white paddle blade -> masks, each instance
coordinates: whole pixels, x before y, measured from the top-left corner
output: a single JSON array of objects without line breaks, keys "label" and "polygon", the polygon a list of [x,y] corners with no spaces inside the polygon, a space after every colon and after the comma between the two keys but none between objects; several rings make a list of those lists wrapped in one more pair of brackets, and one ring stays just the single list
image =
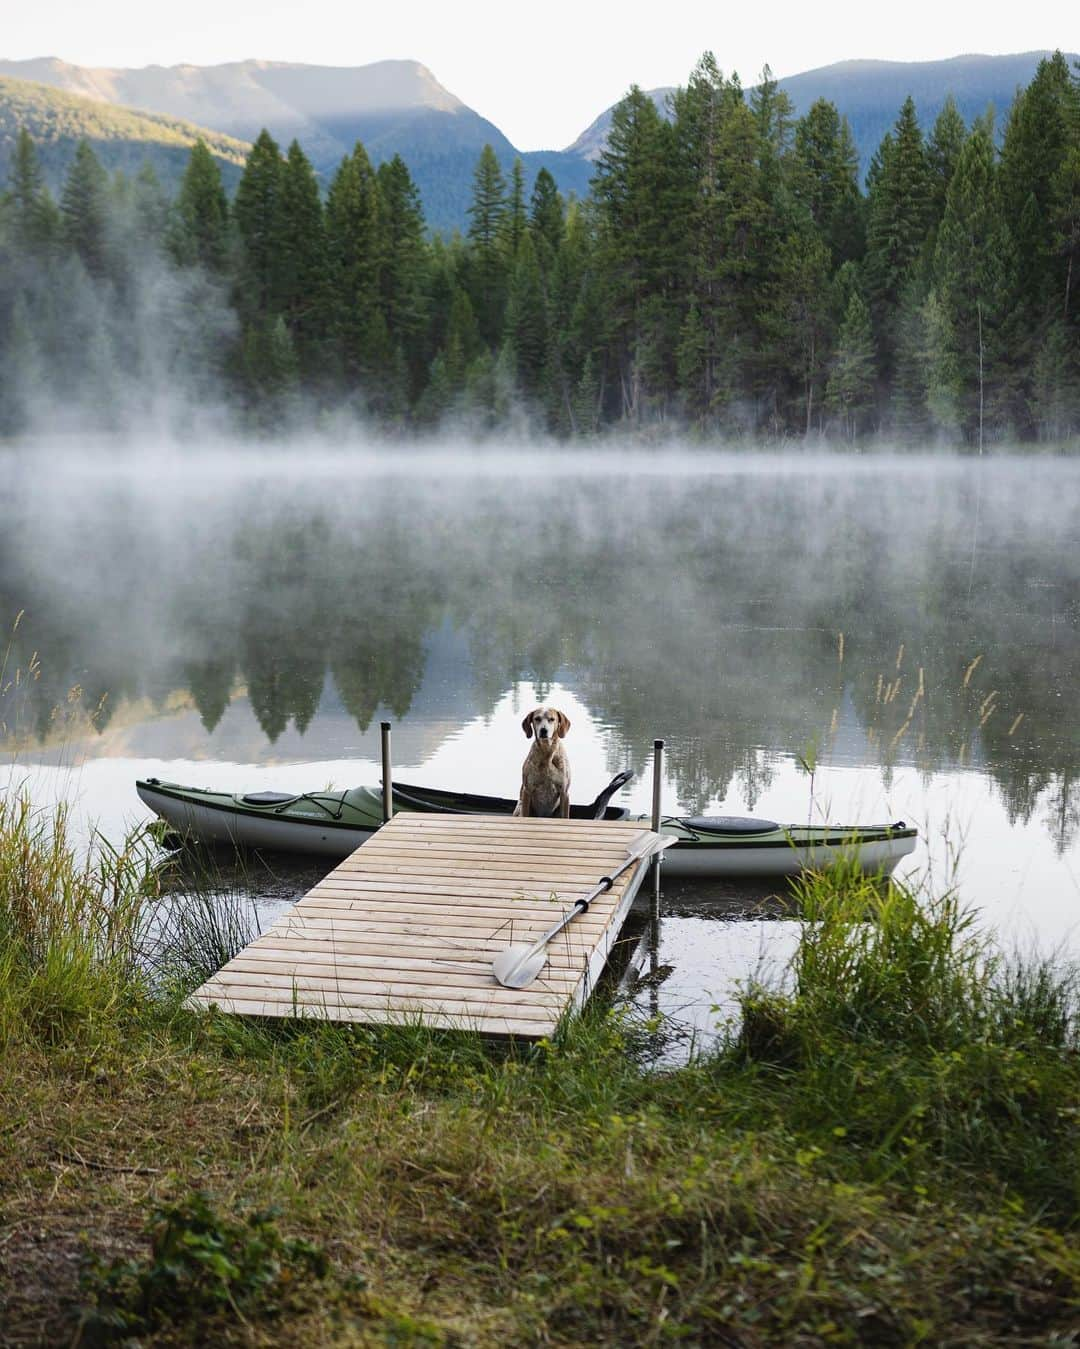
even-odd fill
[{"label": "white paddle blade", "polygon": [[[570,912],[559,925],[531,946],[511,946],[499,953],[492,962],[492,971],[495,978],[503,986],[517,989],[526,987],[534,981],[547,963],[547,949],[550,941],[600,891],[600,886]],[[675,837],[646,830],[632,840],[627,849],[626,860],[612,876],[616,876],[627,870],[631,862],[638,861],[655,855],[678,841]]]},{"label": "white paddle blade", "polygon": [[538,950],[535,946],[518,946],[506,948],[495,957],[492,964],[492,971],[497,981],[504,986],[517,989],[525,987],[533,982],[545,966],[547,958],[546,946]]}]

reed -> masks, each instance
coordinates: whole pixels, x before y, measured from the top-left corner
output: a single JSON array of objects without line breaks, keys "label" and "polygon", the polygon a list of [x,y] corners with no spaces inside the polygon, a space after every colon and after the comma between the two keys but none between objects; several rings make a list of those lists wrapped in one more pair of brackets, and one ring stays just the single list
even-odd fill
[{"label": "reed", "polygon": [[895,884],[882,888],[867,877],[835,875],[807,878],[797,887],[802,933],[789,989],[747,989],[736,1049],[749,1062],[773,1067],[751,1088],[748,1109],[767,1109],[764,1097],[781,1098],[789,1125],[821,1145],[836,1130],[846,1143],[836,1159],[863,1176],[921,1184],[929,1173],[937,1185],[993,1185],[1064,1217],[1073,1214],[1080,1186],[1076,1118],[1069,1094],[1075,1091],[1079,1004],[1075,972],[1048,962],[1009,960],[994,948],[953,894],[929,896]]},{"label": "reed", "polygon": [[69,811],[63,804],[51,811],[35,808],[26,795],[18,792],[0,797],[0,1015],[0,1036],[6,1041],[17,1025],[28,1026],[59,1038],[90,1021],[108,1017],[144,993],[143,968],[157,885],[152,849],[139,831],[118,848],[97,836],[81,854],[71,841]]},{"label": "reed", "polygon": [[242,858],[237,858],[226,868],[212,851],[201,848],[185,848],[183,852],[170,858],[164,885],[155,909],[152,943],[147,955],[162,988],[167,986],[180,996],[207,980],[261,933],[255,896],[258,890]]}]

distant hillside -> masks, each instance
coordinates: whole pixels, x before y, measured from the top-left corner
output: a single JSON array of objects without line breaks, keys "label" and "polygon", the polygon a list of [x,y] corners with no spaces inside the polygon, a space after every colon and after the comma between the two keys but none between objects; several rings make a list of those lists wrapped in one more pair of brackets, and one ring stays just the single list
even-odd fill
[{"label": "distant hillside", "polygon": [[243,141],[171,117],[130,111],[35,83],[0,75],[0,185],[6,183],[11,154],[20,127],[24,125],[38,145],[39,157],[50,186],[57,191],[79,141],[86,138],[109,171],[121,170],[133,176],[146,162],[152,165],[163,183],[173,189],[183,173],[191,147],[201,135],[219,162],[227,185],[234,186],[249,148]]},{"label": "distant hillside", "polygon": [[[783,79],[779,83],[791,98],[797,115],[801,115],[819,98],[829,99],[848,118],[857,147],[863,174],[886,132],[890,131],[906,95],[912,94],[924,129],[932,125],[950,92],[968,123],[993,106],[1001,123],[1018,88],[1029,83],[1041,58],[1051,55],[1047,50],[1004,56],[965,55],[941,61],[908,63],[865,60],[842,62]],[[577,139],[566,151],[596,161],[606,141],[613,109],[607,109]],[[660,88],[648,92],[662,110],[670,89]],[[1065,54],[1071,63],[1080,59],[1076,54]]]},{"label": "distant hillside", "polygon": [[[45,57],[30,61],[0,61],[0,169],[3,173],[15,127],[24,120],[45,148],[46,167],[53,182],[60,176],[78,139],[85,134],[109,166],[135,170],[148,157],[166,181],[176,181],[198,126],[214,126],[206,135],[232,187],[248,143],[265,126],[284,148],[294,137],[304,147],[325,187],[342,159],[360,139],[376,163],[400,153],[418,186],[429,227],[445,231],[467,228],[474,167],[484,143],[491,144],[507,174],[518,152],[500,130],[443,87],[426,67],[415,61],[383,61],[359,67],[326,67],[252,60],[210,67],[183,66],[93,70]],[[969,123],[992,104],[1003,119],[1017,88],[1029,82],[1043,51],[1007,56],[968,55],[935,62],[848,61],[807,72],[780,81],[801,116],[818,97],[832,100],[851,123],[863,173],[908,93],[913,94],[923,126],[930,127],[950,92]],[[547,167],[565,195],[584,196],[609,129],[612,109],[606,111],[566,150],[523,153],[529,191],[539,168]],[[662,109],[670,89],[649,91]]]},{"label": "distant hillside", "polygon": [[[383,61],[360,67],[325,67],[251,60],[211,67],[183,66],[136,69],[89,69],[48,58],[31,61],[0,61],[0,74],[33,80],[110,104],[140,108],[209,125],[228,135],[250,142],[264,126],[284,146],[297,138],[325,183],[359,139],[377,164],[398,152],[408,165],[420,191],[427,221],[434,228],[448,230],[466,226],[473,169],[485,143],[491,144],[506,171],[518,152],[500,130],[447,91],[427,68],[415,61]],[[584,193],[591,170],[579,155],[533,152],[522,156],[530,181],[545,164],[566,192]]]}]

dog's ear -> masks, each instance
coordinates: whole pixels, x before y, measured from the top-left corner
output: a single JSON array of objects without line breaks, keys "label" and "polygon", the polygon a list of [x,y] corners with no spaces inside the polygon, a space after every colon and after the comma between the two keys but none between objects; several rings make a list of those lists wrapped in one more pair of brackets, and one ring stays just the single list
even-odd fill
[{"label": "dog's ear", "polygon": [[533,733],[532,719],[536,708],[523,718],[522,725],[523,730],[527,738],[531,738]]},{"label": "dog's ear", "polygon": [[564,738],[570,729],[571,724],[569,718],[563,712],[556,709],[559,722],[558,731],[559,738]]}]

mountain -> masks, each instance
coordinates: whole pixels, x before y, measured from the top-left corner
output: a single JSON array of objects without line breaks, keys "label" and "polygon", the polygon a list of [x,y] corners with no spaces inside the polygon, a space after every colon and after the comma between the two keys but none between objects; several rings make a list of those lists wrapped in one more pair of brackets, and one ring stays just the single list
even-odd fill
[{"label": "mountain", "polygon": [[58,189],[80,139],[87,139],[109,170],[120,169],[133,176],[146,161],[154,167],[162,183],[174,189],[185,169],[190,148],[201,136],[219,162],[226,185],[232,187],[238,178],[249,147],[245,142],[173,117],[132,111],[0,74],[0,184],[6,182],[8,166],[19,128],[25,126],[37,144],[40,162],[51,188]]},{"label": "mountain", "polygon": [[[359,67],[329,67],[250,60],[209,67],[183,66],[131,69],[90,69],[47,58],[28,61],[0,61],[0,74],[36,82],[101,102],[211,125],[228,136],[251,142],[265,126],[284,148],[293,138],[299,141],[325,183],[358,139],[376,163],[400,153],[419,187],[427,220],[433,228],[450,229],[464,227],[474,166],[485,143],[490,143],[507,172],[518,152],[500,130],[443,87],[426,67],[415,61],[382,61]],[[541,166],[546,165],[565,191],[585,192],[591,169],[578,154],[532,152],[522,156],[530,183]]]},{"label": "mountain", "polygon": [[[820,97],[831,101],[850,122],[863,174],[882,139],[895,122],[901,105],[908,94],[913,95],[921,124],[928,130],[951,92],[962,116],[969,123],[993,106],[1000,126],[1018,88],[1029,83],[1040,60],[1052,54],[1048,50],[1001,56],[967,55],[933,62],[845,61],[779,80],[779,84],[789,95],[799,117]],[[565,151],[595,161],[605,145],[613,109],[607,109]],[[662,111],[671,88],[659,88],[648,92]],[[1076,54],[1065,54],[1070,63],[1080,60]]]},{"label": "mountain", "polygon": [[[340,161],[360,139],[376,163],[400,153],[418,184],[428,225],[442,231],[466,228],[476,161],[485,142],[491,144],[507,174],[518,152],[500,130],[443,87],[426,67],[412,60],[382,61],[358,67],[330,67],[250,60],[209,67],[190,66],[91,69],[44,57],[27,61],[0,61],[0,174],[17,124],[24,122],[45,148],[46,167],[53,182],[61,175],[81,135],[89,139],[109,168],[135,169],[148,157],[166,182],[176,179],[199,126],[214,127],[206,135],[231,187],[249,142],[265,126],[283,147],[298,139],[326,186]],[[993,105],[1002,118],[1018,88],[1029,82],[1044,51],[1005,56],[968,55],[935,62],[846,61],[780,80],[801,116],[818,97],[832,100],[851,123],[863,172],[909,93],[913,94],[924,127],[931,125],[950,91],[968,122]],[[522,153],[528,191],[541,166],[551,171],[563,193],[584,196],[609,129],[612,109],[608,109],[565,150]],[[662,109],[669,89],[655,89],[650,94]]]}]

